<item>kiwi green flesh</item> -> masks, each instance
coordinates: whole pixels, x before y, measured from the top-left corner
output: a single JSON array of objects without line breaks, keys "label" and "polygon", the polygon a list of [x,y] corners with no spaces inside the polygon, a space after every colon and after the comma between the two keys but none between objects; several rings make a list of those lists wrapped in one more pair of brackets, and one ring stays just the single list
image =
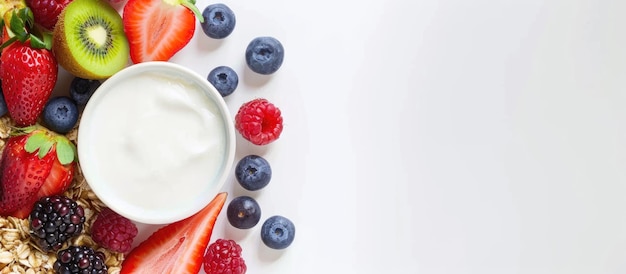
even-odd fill
[{"label": "kiwi green flesh", "polygon": [[67,6],[59,20],[57,32],[62,32],[63,39],[56,40],[64,50],[63,56],[57,56],[58,61],[65,69],[78,76],[95,79],[107,78],[123,68],[128,64],[129,52],[129,45],[123,29],[122,19],[118,12],[101,0],[75,0]]}]

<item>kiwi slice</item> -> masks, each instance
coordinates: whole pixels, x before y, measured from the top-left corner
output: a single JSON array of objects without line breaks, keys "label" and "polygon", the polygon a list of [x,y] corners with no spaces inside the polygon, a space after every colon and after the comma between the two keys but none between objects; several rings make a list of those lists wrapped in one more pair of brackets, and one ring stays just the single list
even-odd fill
[{"label": "kiwi slice", "polygon": [[53,32],[53,41],[52,50],[59,64],[66,70],[75,76],[87,79],[105,79],[127,66],[129,61],[129,49],[128,40],[123,29],[123,22],[120,14],[109,4],[102,0],[74,0],[67,5],[60,15]]}]

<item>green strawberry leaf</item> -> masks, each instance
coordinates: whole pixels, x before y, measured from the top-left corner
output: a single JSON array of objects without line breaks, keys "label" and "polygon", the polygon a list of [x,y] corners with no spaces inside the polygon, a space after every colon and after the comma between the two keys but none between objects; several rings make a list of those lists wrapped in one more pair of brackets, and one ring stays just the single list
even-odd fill
[{"label": "green strawberry leaf", "polygon": [[24,9],[19,9],[21,10],[13,10],[9,23],[9,28],[14,34],[20,42],[25,42],[29,36],[27,31],[26,28],[26,22],[23,17],[27,17],[27,12],[30,10],[28,10],[25,15]]},{"label": "green strawberry leaf", "polygon": [[75,144],[73,142],[69,142],[69,143],[71,146],[74,153],[74,159],[75,161],[79,161],[78,155],[77,152],[77,148]]},{"label": "green strawberry leaf", "polygon": [[22,127],[10,126],[11,129],[10,136],[18,136],[28,134],[32,132],[38,128],[37,125],[31,125],[33,126]]},{"label": "green strawberry leaf", "polygon": [[47,33],[42,33],[42,37],[39,37],[34,35],[30,35],[30,41],[31,47],[38,49],[50,49],[52,44],[52,38],[51,34]]},{"label": "green strawberry leaf", "polygon": [[45,138],[47,139],[44,143],[43,142],[39,148],[39,150],[38,157],[41,159],[47,155],[50,151],[54,143],[50,138]]},{"label": "green strawberry leaf", "polygon": [[34,25],[34,15],[32,11],[29,7],[25,7],[23,8],[22,8],[15,10],[14,11],[19,18],[25,23],[22,23],[26,26],[31,27]]},{"label": "green strawberry leaf", "polygon": [[46,49],[50,50],[52,46],[52,32],[45,30],[42,29],[36,26],[35,26],[29,31],[31,32],[29,36],[30,40],[30,44],[32,48],[39,49]]},{"label": "green strawberry leaf", "polygon": [[17,40],[23,43],[30,41],[30,47],[37,49],[51,49],[52,41],[52,32],[43,30],[36,24],[35,25],[33,12],[30,8],[27,7],[13,10],[10,16],[8,28],[13,35],[10,39],[1,45],[0,48],[1,50]]},{"label": "green strawberry leaf", "polygon": [[21,132],[21,134],[28,134],[34,131],[39,128],[37,125],[32,125],[30,126],[23,127],[19,128],[16,128],[17,131]]},{"label": "green strawberry leaf", "polygon": [[64,165],[68,164],[74,161],[76,157],[76,149],[74,145],[66,138],[62,136],[58,136],[56,139],[57,143],[56,148],[57,157],[60,163]]},{"label": "green strawberry leaf", "polygon": [[50,138],[48,138],[44,132],[36,132],[28,138],[24,147],[24,148],[27,152],[32,153],[39,149],[47,142],[51,142]]}]

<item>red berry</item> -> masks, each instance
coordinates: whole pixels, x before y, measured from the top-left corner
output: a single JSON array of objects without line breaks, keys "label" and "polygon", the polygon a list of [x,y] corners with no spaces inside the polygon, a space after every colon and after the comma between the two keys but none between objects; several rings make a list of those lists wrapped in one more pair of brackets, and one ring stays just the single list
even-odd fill
[{"label": "red berry", "polygon": [[136,225],[126,218],[120,215],[108,208],[104,208],[99,214],[91,227],[91,232],[93,240],[98,244],[112,251],[124,253],[128,252],[131,248],[134,238],[138,232]]},{"label": "red berry", "polygon": [[61,12],[72,0],[26,0],[27,4],[32,10],[35,22],[36,22],[48,30],[52,30],[58,20],[58,17]]},{"label": "red berry", "polygon": [[283,129],[283,120],[280,109],[278,108],[267,100],[262,98],[258,98],[243,104],[239,110],[235,117],[235,127],[244,138],[254,144],[259,145],[266,145],[278,139]]},{"label": "red berry", "polygon": [[247,268],[244,260],[241,256],[242,249],[234,240],[218,239],[208,247],[207,251],[204,257],[204,269],[207,274],[242,274],[246,273]]}]

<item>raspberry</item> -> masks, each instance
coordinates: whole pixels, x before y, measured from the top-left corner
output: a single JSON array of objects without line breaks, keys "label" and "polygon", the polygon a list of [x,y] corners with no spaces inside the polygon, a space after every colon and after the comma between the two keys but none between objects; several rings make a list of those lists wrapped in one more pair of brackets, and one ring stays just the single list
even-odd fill
[{"label": "raspberry", "polygon": [[48,30],[52,30],[58,20],[58,17],[63,9],[72,1],[70,0],[26,0],[27,5],[29,6],[33,13],[34,18],[35,22],[36,22]]},{"label": "raspberry", "polygon": [[254,144],[259,145],[266,145],[278,139],[283,129],[283,120],[280,109],[275,106],[267,100],[262,98],[258,98],[243,104],[238,111],[235,117],[235,127],[244,138]]},{"label": "raspberry", "polygon": [[206,254],[204,256],[204,269],[207,274],[242,274],[246,273],[247,268],[244,260],[241,256],[242,249],[234,240],[218,239],[208,247]]},{"label": "raspberry", "polygon": [[130,249],[134,239],[138,232],[136,225],[126,218],[120,215],[108,208],[104,208],[99,214],[97,218],[94,222],[91,228],[92,239],[98,244],[112,251],[123,253],[128,252]]}]

